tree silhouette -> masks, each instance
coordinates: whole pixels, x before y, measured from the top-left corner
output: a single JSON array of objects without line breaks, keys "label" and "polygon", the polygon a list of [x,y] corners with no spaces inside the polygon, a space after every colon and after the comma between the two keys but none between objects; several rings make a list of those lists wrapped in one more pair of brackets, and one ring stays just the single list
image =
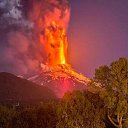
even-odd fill
[{"label": "tree silhouette", "polygon": [[105,87],[105,91],[101,92],[101,96],[104,100],[105,106],[106,106],[108,110],[107,112],[108,114],[108,118],[113,125],[118,128],[122,128],[128,127],[128,59],[124,58],[120,58],[119,60],[112,63],[111,64],[110,66],[103,66],[98,68],[100,69],[96,69],[95,78],[94,77],[95,81],[96,81],[100,83]]}]

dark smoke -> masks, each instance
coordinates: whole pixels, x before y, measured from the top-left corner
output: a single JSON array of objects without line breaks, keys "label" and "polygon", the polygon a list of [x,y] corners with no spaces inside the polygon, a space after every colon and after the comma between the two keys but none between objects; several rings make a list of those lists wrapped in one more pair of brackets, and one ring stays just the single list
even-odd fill
[{"label": "dark smoke", "polygon": [[0,0],[0,72],[4,71],[9,72],[16,74],[27,75],[34,73],[38,71],[40,67],[40,63],[44,63],[46,59],[45,52],[42,45],[40,41],[40,37],[41,33],[43,36],[43,28],[45,28],[45,17],[50,15],[53,13],[54,16],[54,11],[55,9],[60,10],[61,14],[58,18],[63,19],[65,16],[65,10],[70,8],[69,7],[69,1],[67,0]]}]

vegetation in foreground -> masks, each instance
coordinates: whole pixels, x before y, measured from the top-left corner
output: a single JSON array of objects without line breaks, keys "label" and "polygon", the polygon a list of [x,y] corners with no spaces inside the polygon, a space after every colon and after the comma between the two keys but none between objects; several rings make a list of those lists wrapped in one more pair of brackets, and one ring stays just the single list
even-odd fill
[{"label": "vegetation in foreground", "polygon": [[125,58],[120,58],[119,60],[112,63],[108,66],[102,66],[95,70],[95,76],[91,83],[90,82],[88,86],[92,86],[96,83],[101,83],[104,89],[102,91],[98,91],[96,94],[88,91],[86,91],[80,92],[82,91],[67,92],[64,96],[60,101],[52,101],[44,102],[34,105],[25,105],[19,106],[1,105],[0,108],[0,128],[127,128],[128,126],[128,60]]},{"label": "vegetation in foreground", "polygon": [[43,102],[37,105],[19,106],[15,106],[11,107],[6,105],[7,106],[1,106],[0,109],[0,128],[92,128],[104,128],[105,124],[104,120],[105,120],[104,106],[103,102],[97,94],[93,94],[88,92],[85,92],[75,91],[71,93],[70,92],[66,93],[62,100],[57,102],[53,101]]}]

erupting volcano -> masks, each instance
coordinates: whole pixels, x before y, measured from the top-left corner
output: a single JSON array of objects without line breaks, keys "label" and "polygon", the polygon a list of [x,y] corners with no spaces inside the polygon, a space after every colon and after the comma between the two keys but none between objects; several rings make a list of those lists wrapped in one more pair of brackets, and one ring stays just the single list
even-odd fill
[{"label": "erupting volcano", "polygon": [[34,11],[38,12],[36,22],[36,35],[38,35],[39,39],[40,46],[41,46],[45,53],[45,57],[44,62],[41,62],[41,73],[29,79],[41,85],[47,86],[53,90],[57,95],[59,97],[63,96],[63,94],[67,91],[71,91],[75,89],[86,89],[87,87],[87,83],[91,80],[74,71],[68,63],[68,58],[67,60],[68,54],[68,42],[66,34],[69,19],[70,15],[70,9],[67,0],[57,1],[58,0],[53,1],[51,0],[50,2],[46,1],[48,8],[52,8],[51,9],[50,11],[45,10],[45,7],[42,9],[41,5],[44,3],[39,3],[37,7],[36,8],[34,4]]}]

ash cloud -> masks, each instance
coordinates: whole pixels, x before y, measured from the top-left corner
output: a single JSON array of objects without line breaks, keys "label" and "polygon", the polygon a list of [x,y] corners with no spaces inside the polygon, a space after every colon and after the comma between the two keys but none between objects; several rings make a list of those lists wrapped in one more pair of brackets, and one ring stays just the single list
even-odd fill
[{"label": "ash cloud", "polygon": [[[70,11],[69,10],[69,1],[67,0],[0,0],[0,59],[0,72],[4,71],[13,73],[17,75],[28,75],[32,73],[38,72],[40,65],[42,62],[44,63],[46,59],[45,53],[45,49],[43,47],[42,43],[45,43],[40,40],[41,35],[43,38],[43,30],[46,26],[46,20],[44,20],[48,18],[52,20],[55,19],[53,18],[57,19],[62,27],[67,27],[68,23],[69,15],[66,10]],[[61,23],[62,19],[64,21]]]}]

